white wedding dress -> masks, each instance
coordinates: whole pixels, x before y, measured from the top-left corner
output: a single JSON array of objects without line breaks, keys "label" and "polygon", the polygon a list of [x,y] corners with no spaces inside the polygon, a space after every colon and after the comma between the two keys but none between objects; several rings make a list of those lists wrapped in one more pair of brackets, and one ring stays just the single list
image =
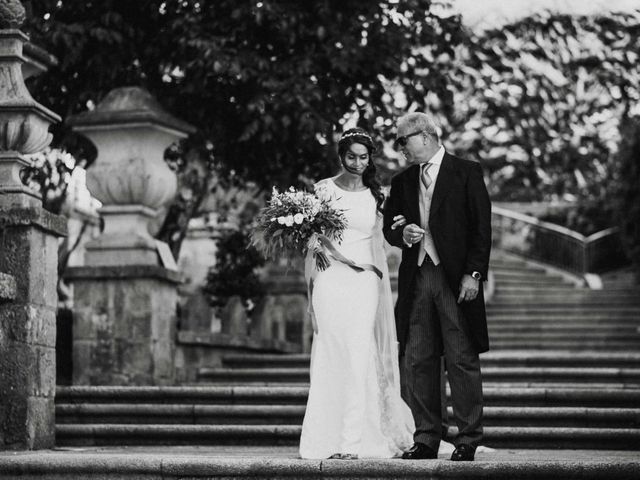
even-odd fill
[{"label": "white wedding dress", "polygon": [[316,193],[331,199],[336,208],[344,210],[348,224],[341,242],[333,242],[337,250],[345,257],[359,264],[373,264],[383,272],[382,281],[371,271],[359,272],[330,257],[331,266],[324,271],[318,273],[312,262],[307,262],[307,277],[313,279],[312,304],[318,326],[318,333],[314,335],[311,356],[311,383],[300,443],[300,457],[312,459],[324,459],[336,453],[356,454],[360,458],[388,458],[397,456],[412,445],[414,423],[408,406],[401,400],[397,359],[397,346],[386,257],[382,248],[381,217],[376,208],[376,202],[369,190],[353,192],[340,189],[330,178],[316,184]]}]

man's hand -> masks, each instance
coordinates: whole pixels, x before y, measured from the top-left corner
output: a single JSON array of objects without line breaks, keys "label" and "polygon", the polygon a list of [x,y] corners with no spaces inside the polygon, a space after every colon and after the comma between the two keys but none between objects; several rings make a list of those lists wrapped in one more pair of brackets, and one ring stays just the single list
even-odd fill
[{"label": "man's hand", "polygon": [[412,223],[405,226],[403,232],[403,241],[409,246],[420,242],[425,232],[425,230],[416,225]]},{"label": "man's hand", "polygon": [[470,301],[474,300],[477,296],[479,291],[479,280],[474,280],[470,275],[466,274],[461,278],[460,289],[460,293],[456,303],[460,304],[464,301]]},{"label": "man's hand", "polygon": [[399,227],[406,225],[406,218],[402,215],[397,215],[392,218],[394,222],[391,226],[391,230],[394,230]]}]

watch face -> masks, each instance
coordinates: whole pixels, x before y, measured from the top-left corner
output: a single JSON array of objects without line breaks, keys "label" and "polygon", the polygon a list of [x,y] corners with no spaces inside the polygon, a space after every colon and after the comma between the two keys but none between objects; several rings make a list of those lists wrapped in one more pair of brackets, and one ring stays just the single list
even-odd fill
[{"label": "watch face", "polygon": [[471,276],[475,279],[478,280],[482,279],[481,278],[481,274],[478,272],[473,272]]}]

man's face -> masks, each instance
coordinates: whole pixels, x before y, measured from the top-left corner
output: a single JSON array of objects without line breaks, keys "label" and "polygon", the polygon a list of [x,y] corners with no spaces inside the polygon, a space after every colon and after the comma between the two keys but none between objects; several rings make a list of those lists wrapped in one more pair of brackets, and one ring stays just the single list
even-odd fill
[{"label": "man's face", "polygon": [[409,163],[419,163],[421,156],[425,149],[425,135],[422,130],[415,127],[412,128],[405,125],[399,125],[397,131],[396,143],[398,148],[404,155]]}]

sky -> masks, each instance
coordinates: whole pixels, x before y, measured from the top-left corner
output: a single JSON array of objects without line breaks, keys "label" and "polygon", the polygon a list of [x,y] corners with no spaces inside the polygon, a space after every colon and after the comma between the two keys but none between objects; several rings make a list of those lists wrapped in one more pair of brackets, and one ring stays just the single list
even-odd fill
[{"label": "sky", "polygon": [[454,10],[463,14],[463,23],[475,29],[491,28],[546,9],[562,13],[585,14],[591,14],[596,12],[619,11],[632,11],[636,9],[640,10],[640,0],[452,0]]}]

